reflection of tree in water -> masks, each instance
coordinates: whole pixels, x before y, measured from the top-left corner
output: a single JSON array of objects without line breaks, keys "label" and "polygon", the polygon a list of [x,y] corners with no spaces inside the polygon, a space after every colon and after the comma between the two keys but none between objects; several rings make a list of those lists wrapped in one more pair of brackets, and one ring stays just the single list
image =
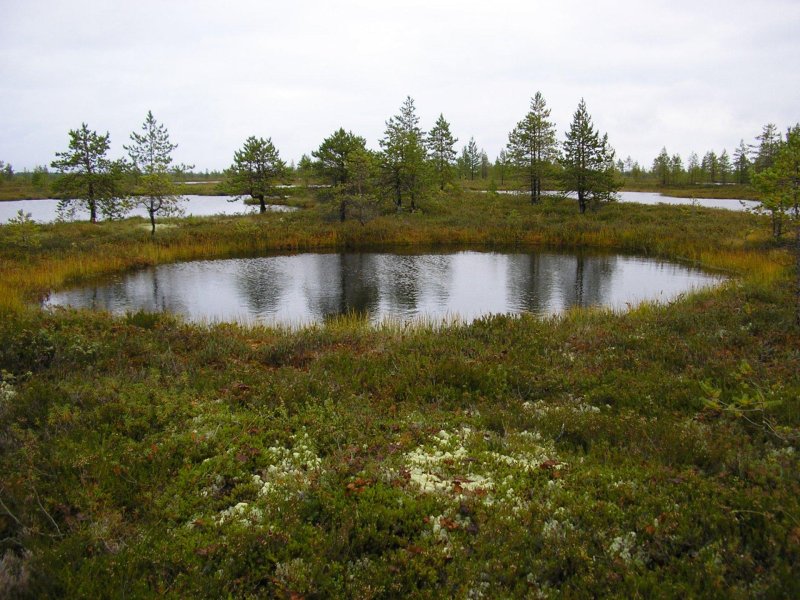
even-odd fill
[{"label": "reflection of tree in water", "polygon": [[532,253],[524,255],[509,255],[509,266],[508,293],[512,309],[529,311],[536,313],[549,313],[573,306],[587,306],[601,304],[608,295],[612,275],[617,266],[615,256],[598,256],[547,254]]},{"label": "reflection of tree in water", "polygon": [[129,299],[128,303],[136,304],[132,308],[137,309],[141,308],[147,311],[156,312],[171,312],[179,314],[188,314],[185,304],[180,301],[181,293],[184,283],[184,276],[173,266],[152,268],[133,279],[125,286],[125,293]]},{"label": "reflection of tree in water", "polygon": [[322,319],[326,317],[355,312],[365,314],[369,314],[375,310],[379,296],[376,274],[375,254],[339,254],[319,255],[315,257],[316,276],[308,276],[304,289],[309,309],[315,318]]},{"label": "reflection of tree in water", "polygon": [[421,288],[426,295],[430,295],[437,299],[440,304],[444,304],[448,300],[452,277],[453,255],[423,255],[416,257],[420,262],[421,270],[417,288]]},{"label": "reflection of tree in water", "polygon": [[291,284],[291,280],[285,269],[285,262],[296,257],[267,257],[263,258],[236,261],[237,269],[235,278],[237,287],[244,296],[251,313],[260,316],[273,314],[277,311],[285,289]]},{"label": "reflection of tree in water", "polygon": [[449,292],[453,255],[380,255],[376,270],[379,274],[381,296],[389,313],[401,315],[416,314],[423,297],[432,296],[442,303],[447,300]]},{"label": "reflection of tree in water", "polygon": [[170,268],[156,267],[127,276],[123,280],[110,283],[99,284],[81,289],[67,291],[56,295],[54,299],[56,304],[59,304],[105,310],[118,313],[142,310],[150,312],[171,312],[188,314],[185,304],[179,300],[180,281],[174,283]]},{"label": "reflection of tree in water", "polygon": [[532,253],[530,254],[518,254],[508,255],[508,272],[507,289],[510,306],[509,310],[522,310],[537,313],[546,312],[552,308],[553,280],[553,273],[565,269],[564,260],[568,257],[546,254]]},{"label": "reflection of tree in water", "polygon": [[563,279],[563,289],[564,307],[579,306],[592,306],[602,304],[604,299],[608,294],[608,286],[611,281],[613,272],[616,268],[617,258],[613,256],[586,256],[581,253],[574,257],[574,279],[570,282],[567,276]]}]

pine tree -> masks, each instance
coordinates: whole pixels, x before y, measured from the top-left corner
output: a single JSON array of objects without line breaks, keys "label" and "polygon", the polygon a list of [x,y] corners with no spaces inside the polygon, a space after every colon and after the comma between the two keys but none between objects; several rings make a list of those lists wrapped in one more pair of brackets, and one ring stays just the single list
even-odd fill
[{"label": "pine tree", "polygon": [[797,225],[798,245],[798,252],[800,252],[800,125],[796,125],[787,132],[785,141],[778,141],[771,158],[771,165],[753,173],[753,185],[761,194],[761,208],[771,216],[773,233],[775,239],[780,238],[783,232],[783,225],[787,218],[794,221]]},{"label": "pine tree", "polygon": [[701,169],[705,180],[710,183],[714,183],[717,182],[718,172],[718,157],[714,151],[708,151],[704,156],[701,163]]},{"label": "pine tree", "polygon": [[468,143],[462,150],[462,162],[465,178],[469,178],[470,180],[474,180],[475,176],[478,172],[480,167],[480,154],[476,143],[473,137],[471,137]]},{"label": "pine tree", "polygon": [[97,223],[98,212],[109,218],[121,215],[125,211],[121,199],[124,195],[123,185],[124,165],[121,161],[110,161],[106,155],[110,146],[110,134],[101,135],[89,130],[85,122],[79,129],[69,131],[70,142],[67,151],[55,153],[57,158],[50,165],[64,175],[55,182],[55,191],[66,198],[59,201],[59,214],[65,214],[74,209],[73,203],[81,204],[90,212],[90,223]]},{"label": "pine tree", "polygon": [[391,191],[397,208],[401,208],[404,196],[410,197],[410,210],[416,210],[416,200],[424,189],[425,181],[426,152],[424,146],[425,134],[419,127],[419,119],[416,114],[413,100],[409,95],[401,107],[399,114],[390,118],[386,123],[385,137],[379,141],[382,149],[381,160],[381,167],[384,183]]},{"label": "pine tree", "polygon": [[530,187],[531,197],[531,203],[537,203],[540,199],[543,179],[552,172],[552,166],[558,155],[555,124],[549,120],[551,111],[547,108],[542,93],[537,91],[535,95],[531,100],[529,111],[510,133],[507,146],[509,159],[524,175]]},{"label": "pine tree", "polygon": [[659,154],[654,160],[652,169],[653,173],[657,178],[659,182],[662,186],[666,186],[668,184],[670,171],[670,160],[669,155],[665,147],[663,147]]},{"label": "pine tree", "polygon": [[678,152],[671,157],[670,162],[670,176],[671,184],[674,185],[681,183],[683,181],[684,169],[682,160]]},{"label": "pine tree", "polygon": [[614,152],[608,142],[607,134],[600,135],[594,127],[586,108],[585,101],[581,99],[564,142],[564,155],[562,161],[562,186],[565,193],[576,193],[581,214],[585,213],[588,204],[612,199],[618,187],[618,183],[614,166]]},{"label": "pine tree", "polygon": [[501,150],[495,162],[495,173],[499,175],[500,181],[500,186],[504,185],[505,181],[506,173],[508,165],[508,157],[505,150]]},{"label": "pine tree", "polygon": [[481,150],[480,155],[480,175],[481,179],[487,179],[488,177],[491,164],[489,160],[488,156],[484,150]]},{"label": "pine tree", "polygon": [[330,181],[334,187],[347,183],[347,163],[349,155],[353,152],[365,149],[366,141],[363,137],[359,136],[340,128],[330,136],[324,139],[317,151],[312,151],[312,155],[317,159],[314,166],[318,173],[326,180]]},{"label": "pine tree", "polygon": [[696,152],[692,152],[689,157],[687,165],[687,170],[689,178],[689,182],[693,185],[698,183],[702,174],[699,158]]},{"label": "pine tree", "polygon": [[732,171],[732,167],[729,155],[726,149],[723,149],[722,153],[719,155],[718,162],[718,175],[719,179],[722,184],[727,184],[729,177]]},{"label": "pine tree", "polygon": [[734,154],[734,159],[733,166],[736,183],[745,184],[749,182],[749,171],[751,164],[749,157],[749,150],[743,139],[742,139]]},{"label": "pine tree", "polygon": [[432,164],[436,179],[439,184],[440,190],[444,190],[446,184],[452,180],[453,163],[457,155],[454,145],[458,141],[451,133],[449,124],[444,118],[441,113],[433,127],[428,134],[426,143],[428,151],[428,156]]},{"label": "pine tree", "polygon": [[285,172],[285,162],[280,159],[278,151],[273,144],[270,138],[264,139],[251,136],[245,142],[242,148],[234,153],[234,163],[225,173],[225,186],[230,193],[239,197],[246,195],[258,200],[261,213],[266,213],[265,197],[272,191],[275,180],[283,176]]},{"label": "pine tree", "polygon": [[182,213],[180,205],[184,198],[177,193],[173,177],[179,173],[191,167],[177,166],[172,165],[172,152],[177,148],[177,144],[172,144],[166,127],[157,123],[151,111],[148,112],[142,127],[142,133],[133,132],[130,137],[132,142],[130,146],[123,146],[128,152],[131,161],[137,189],[133,202],[142,206],[147,210],[151,225],[151,235],[155,235],[156,215],[170,216]]},{"label": "pine tree", "polygon": [[758,144],[751,147],[755,154],[753,162],[753,168],[756,173],[760,172],[773,166],[776,155],[781,144],[781,137],[775,124],[769,123],[763,127],[760,135],[756,137]]}]

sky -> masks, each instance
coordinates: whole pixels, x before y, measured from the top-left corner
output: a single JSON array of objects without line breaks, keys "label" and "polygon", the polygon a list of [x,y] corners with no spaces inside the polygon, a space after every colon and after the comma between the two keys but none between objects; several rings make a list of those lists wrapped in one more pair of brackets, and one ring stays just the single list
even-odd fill
[{"label": "sky", "polygon": [[423,129],[430,129],[441,112],[450,123],[460,147],[472,137],[494,160],[515,124],[523,118],[536,91],[543,92],[561,139],[582,97],[596,126],[608,136],[620,159],[629,155],[648,167],[664,145],[670,154],[733,151],[741,139],[750,144],[766,122],[776,123],[781,130],[800,121],[800,1],[796,0],[613,0],[483,0],[324,0],[154,0],[0,0],[0,158],[19,171],[50,163],[69,143],[68,132],[86,122],[91,130],[111,134],[111,158],[122,157],[131,132],[138,131],[149,109],[168,129],[176,148],[174,158],[201,171],[226,168],[248,135],[271,139],[287,163],[315,149],[339,126],[365,137],[375,150],[389,120],[407,96],[413,97]]}]

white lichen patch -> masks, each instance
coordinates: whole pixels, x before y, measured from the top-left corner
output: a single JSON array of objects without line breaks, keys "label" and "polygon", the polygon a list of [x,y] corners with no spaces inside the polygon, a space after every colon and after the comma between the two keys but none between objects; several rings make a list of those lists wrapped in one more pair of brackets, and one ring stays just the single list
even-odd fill
[{"label": "white lichen patch", "polygon": [[563,542],[569,533],[575,530],[575,526],[567,517],[566,511],[562,506],[552,511],[552,516],[543,523],[542,528],[542,536],[547,539],[552,543]]},{"label": "white lichen patch", "polygon": [[504,505],[517,514],[527,506],[527,499],[520,492],[527,484],[519,479],[542,469],[555,470],[563,468],[564,464],[557,460],[552,442],[545,442],[538,433],[528,431],[498,439],[493,434],[464,427],[453,431],[442,430],[430,437],[428,442],[413,449],[404,456],[404,468],[410,487],[423,494],[433,494],[459,501],[469,497],[476,498],[486,505]]},{"label": "white lichen patch", "polygon": [[17,393],[13,386],[9,383],[5,381],[0,380],[0,402],[5,402],[13,400],[16,397]]},{"label": "white lichen patch", "polygon": [[277,491],[288,491],[288,489],[301,489],[309,486],[311,474],[320,469],[322,461],[316,452],[307,433],[303,433],[293,436],[294,446],[290,448],[279,446],[273,446],[266,449],[265,454],[271,464],[260,472],[252,475],[252,483],[258,487],[258,496],[265,496]]},{"label": "white lichen patch", "polygon": [[246,502],[240,502],[235,505],[221,511],[216,520],[217,525],[221,525],[229,521],[235,521],[245,525],[259,523],[263,517],[263,512],[258,507],[250,505]]},{"label": "white lichen patch", "polygon": [[[293,445],[289,448],[277,445],[265,449],[260,456],[261,460],[266,458],[268,465],[244,477],[233,477],[233,487],[250,484],[256,488],[256,496],[253,503],[241,502],[220,511],[214,521],[219,525],[234,521],[244,524],[255,524],[263,519],[264,511],[269,511],[270,507],[266,497],[276,500],[288,500],[311,484],[313,474],[320,469],[322,461],[316,452],[306,431],[292,437]],[[214,497],[222,495],[226,485],[231,487],[231,478],[226,479],[223,475],[215,474],[210,485],[200,491],[202,497]],[[215,456],[212,461],[217,460]]]},{"label": "white lichen patch", "polygon": [[575,414],[594,414],[602,412],[600,408],[588,403],[581,397],[576,397],[570,394],[563,403],[548,403],[543,400],[539,400],[535,402],[527,401],[522,403],[523,409],[532,413],[537,416],[545,416],[554,413],[565,411]]},{"label": "white lichen patch", "polygon": [[638,547],[636,541],[637,537],[635,532],[628,532],[614,538],[610,543],[607,549],[608,554],[626,564],[642,564],[645,558],[642,552]]}]

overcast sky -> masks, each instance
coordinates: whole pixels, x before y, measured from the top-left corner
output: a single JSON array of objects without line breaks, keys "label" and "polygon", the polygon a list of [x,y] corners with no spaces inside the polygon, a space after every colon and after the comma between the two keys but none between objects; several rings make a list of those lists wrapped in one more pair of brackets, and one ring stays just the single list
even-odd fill
[{"label": "overcast sky", "polygon": [[148,109],[169,129],[179,162],[194,164],[198,170],[225,168],[247,136],[271,137],[286,162],[311,151],[340,126],[364,136],[375,149],[388,120],[408,95],[413,96],[424,130],[443,112],[462,146],[472,135],[493,159],[505,145],[508,133],[523,116],[535,91],[542,91],[562,137],[582,96],[596,125],[607,134],[619,157],[630,156],[648,166],[663,145],[672,153],[733,150],[741,138],[750,143],[765,122],[775,122],[781,130],[800,120],[800,0],[638,0],[482,0],[356,0],[100,1],[2,0],[0,14],[0,158],[20,170],[49,162],[68,145],[68,132],[84,122],[99,132],[111,132],[113,157],[121,156],[131,131],[139,129]]}]

